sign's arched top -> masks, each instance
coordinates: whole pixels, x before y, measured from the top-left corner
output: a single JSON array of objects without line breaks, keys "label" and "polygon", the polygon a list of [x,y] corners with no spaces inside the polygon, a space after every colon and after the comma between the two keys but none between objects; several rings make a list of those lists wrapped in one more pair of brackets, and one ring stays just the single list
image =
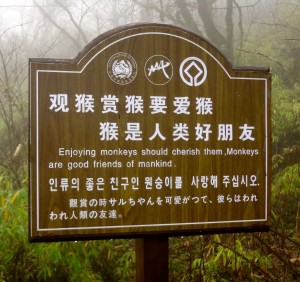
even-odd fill
[{"label": "sign's arched top", "polygon": [[[59,62],[70,66],[70,68],[81,73],[100,55],[107,51],[108,49],[119,48],[120,52],[112,55],[112,57],[120,57],[120,59],[109,63],[116,63],[112,68],[112,73],[111,78],[117,81],[121,84],[126,84],[133,80],[136,73],[130,76],[129,74],[135,66],[134,54],[129,54],[131,48],[136,41],[138,50],[142,41],[160,41],[162,50],[170,52],[170,46],[177,50],[187,48],[191,45],[199,49],[199,51],[204,52],[202,56],[197,57],[186,57],[182,63],[183,65],[189,60],[190,64],[180,66],[180,75],[183,81],[188,85],[193,86],[197,86],[203,83],[206,78],[207,70],[204,60],[212,62],[221,68],[228,77],[232,79],[245,75],[245,71],[251,77],[255,76],[255,72],[268,72],[269,68],[257,67],[234,67],[225,56],[208,41],[200,36],[196,34],[176,26],[161,24],[146,23],[142,24],[132,24],[116,28],[101,35],[88,44],[74,59],[59,60],[45,59],[31,59],[31,61],[42,62],[50,64]],[[158,65],[166,62],[169,66],[172,64],[159,48],[159,44],[153,44],[155,49],[152,56],[148,58],[162,56],[165,60],[157,60],[154,65],[150,65],[147,69],[145,64],[145,73],[148,72],[148,79],[157,85],[162,85],[169,82],[169,76],[166,72],[166,67]],[[154,73],[156,68],[163,71],[163,75],[157,82],[151,80],[149,73],[151,67]],[[188,70],[194,68],[195,75],[190,74]],[[124,77],[123,82],[120,83],[117,76]],[[123,50],[119,46],[125,46]],[[123,61],[122,56],[126,56]],[[243,69],[243,74],[239,72]],[[119,72],[123,70],[124,74]],[[175,45],[173,47],[171,41]],[[127,52],[123,52],[126,48]],[[129,42],[126,47],[126,42]],[[144,70],[140,69],[141,73]]]}]

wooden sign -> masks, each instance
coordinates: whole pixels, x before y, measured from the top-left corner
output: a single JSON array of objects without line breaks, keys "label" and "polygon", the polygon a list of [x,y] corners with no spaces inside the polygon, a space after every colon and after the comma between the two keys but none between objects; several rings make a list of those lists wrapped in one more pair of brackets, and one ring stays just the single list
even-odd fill
[{"label": "wooden sign", "polygon": [[94,40],[74,60],[30,59],[30,217],[29,232],[31,241],[45,241],[71,239],[134,237],[152,234],[164,234],[171,235],[253,230],[266,230],[269,226],[270,200],[270,73],[268,68],[234,68],[220,52],[204,39],[181,28],[158,24],[140,24],[123,27],[104,34]]}]

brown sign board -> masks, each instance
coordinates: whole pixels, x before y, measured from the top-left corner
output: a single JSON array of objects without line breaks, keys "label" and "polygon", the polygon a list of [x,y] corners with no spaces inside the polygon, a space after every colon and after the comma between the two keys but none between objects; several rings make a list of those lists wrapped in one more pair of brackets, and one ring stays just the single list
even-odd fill
[{"label": "brown sign board", "polygon": [[30,192],[29,241],[42,241],[105,238],[138,237],[156,234],[166,234],[170,235],[263,230],[268,230],[270,222],[270,73],[268,68],[246,67],[234,68],[219,51],[203,38],[177,27],[158,24],[140,24],[122,27],[101,35],[88,45],[76,58],[71,60],[29,59],[30,82]]}]

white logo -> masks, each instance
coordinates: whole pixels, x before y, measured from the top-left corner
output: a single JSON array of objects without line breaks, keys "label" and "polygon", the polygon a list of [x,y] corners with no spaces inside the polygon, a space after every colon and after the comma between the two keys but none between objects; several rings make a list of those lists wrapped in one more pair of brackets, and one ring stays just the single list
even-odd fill
[{"label": "white logo", "polygon": [[173,67],[169,59],[166,57],[162,55],[155,55],[151,57],[150,57],[145,64],[144,68],[145,74],[148,80],[152,83],[156,85],[163,85],[169,82],[171,79],[173,75]]},{"label": "white logo", "polygon": [[136,76],[137,72],[137,66],[136,62],[133,57],[128,54],[124,53],[117,53],[110,57],[108,61],[107,66],[107,72],[111,80],[118,84],[124,85],[129,83],[133,81]]},{"label": "white logo", "polygon": [[182,62],[180,66],[180,76],[184,83],[185,83],[190,86],[198,86],[202,84],[205,80],[207,76],[207,70],[206,66],[202,60],[196,57],[189,57],[182,61]]}]

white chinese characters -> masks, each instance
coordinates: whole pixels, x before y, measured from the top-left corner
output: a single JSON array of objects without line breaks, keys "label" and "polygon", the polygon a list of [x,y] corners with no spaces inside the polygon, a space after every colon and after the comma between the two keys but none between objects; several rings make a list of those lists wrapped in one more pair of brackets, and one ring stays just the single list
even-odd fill
[{"label": "white chinese characters", "polygon": [[[50,94],[49,97],[50,104],[49,109],[55,112],[70,113],[71,109],[69,104],[73,98],[74,109],[76,113],[85,113],[85,114],[97,112],[101,114],[99,124],[99,135],[101,141],[107,141],[120,140],[121,136],[126,141],[138,141],[159,139],[164,141],[168,140],[179,141],[188,141],[193,140],[207,142],[213,138],[218,141],[232,141],[237,138],[242,141],[255,141],[255,126],[246,123],[235,126],[231,123],[220,123],[216,124],[195,122],[194,116],[201,116],[205,117],[213,116],[214,112],[214,104],[212,98],[208,97],[199,97],[191,98],[187,96],[177,96],[171,99],[166,96],[150,96],[145,98],[138,95],[126,95],[122,99],[113,94],[106,94],[96,100],[92,94],[76,94],[71,98],[66,94]],[[167,135],[167,130],[163,123],[156,122],[144,124],[141,120],[140,115],[161,115],[188,116],[188,121],[177,121],[170,125],[172,129],[172,134]],[[121,113],[136,117],[136,121],[132,121],[120,124],[112,117]],[[103,117],[108,117],[112,119],[108,121],[102,121]]]}]

